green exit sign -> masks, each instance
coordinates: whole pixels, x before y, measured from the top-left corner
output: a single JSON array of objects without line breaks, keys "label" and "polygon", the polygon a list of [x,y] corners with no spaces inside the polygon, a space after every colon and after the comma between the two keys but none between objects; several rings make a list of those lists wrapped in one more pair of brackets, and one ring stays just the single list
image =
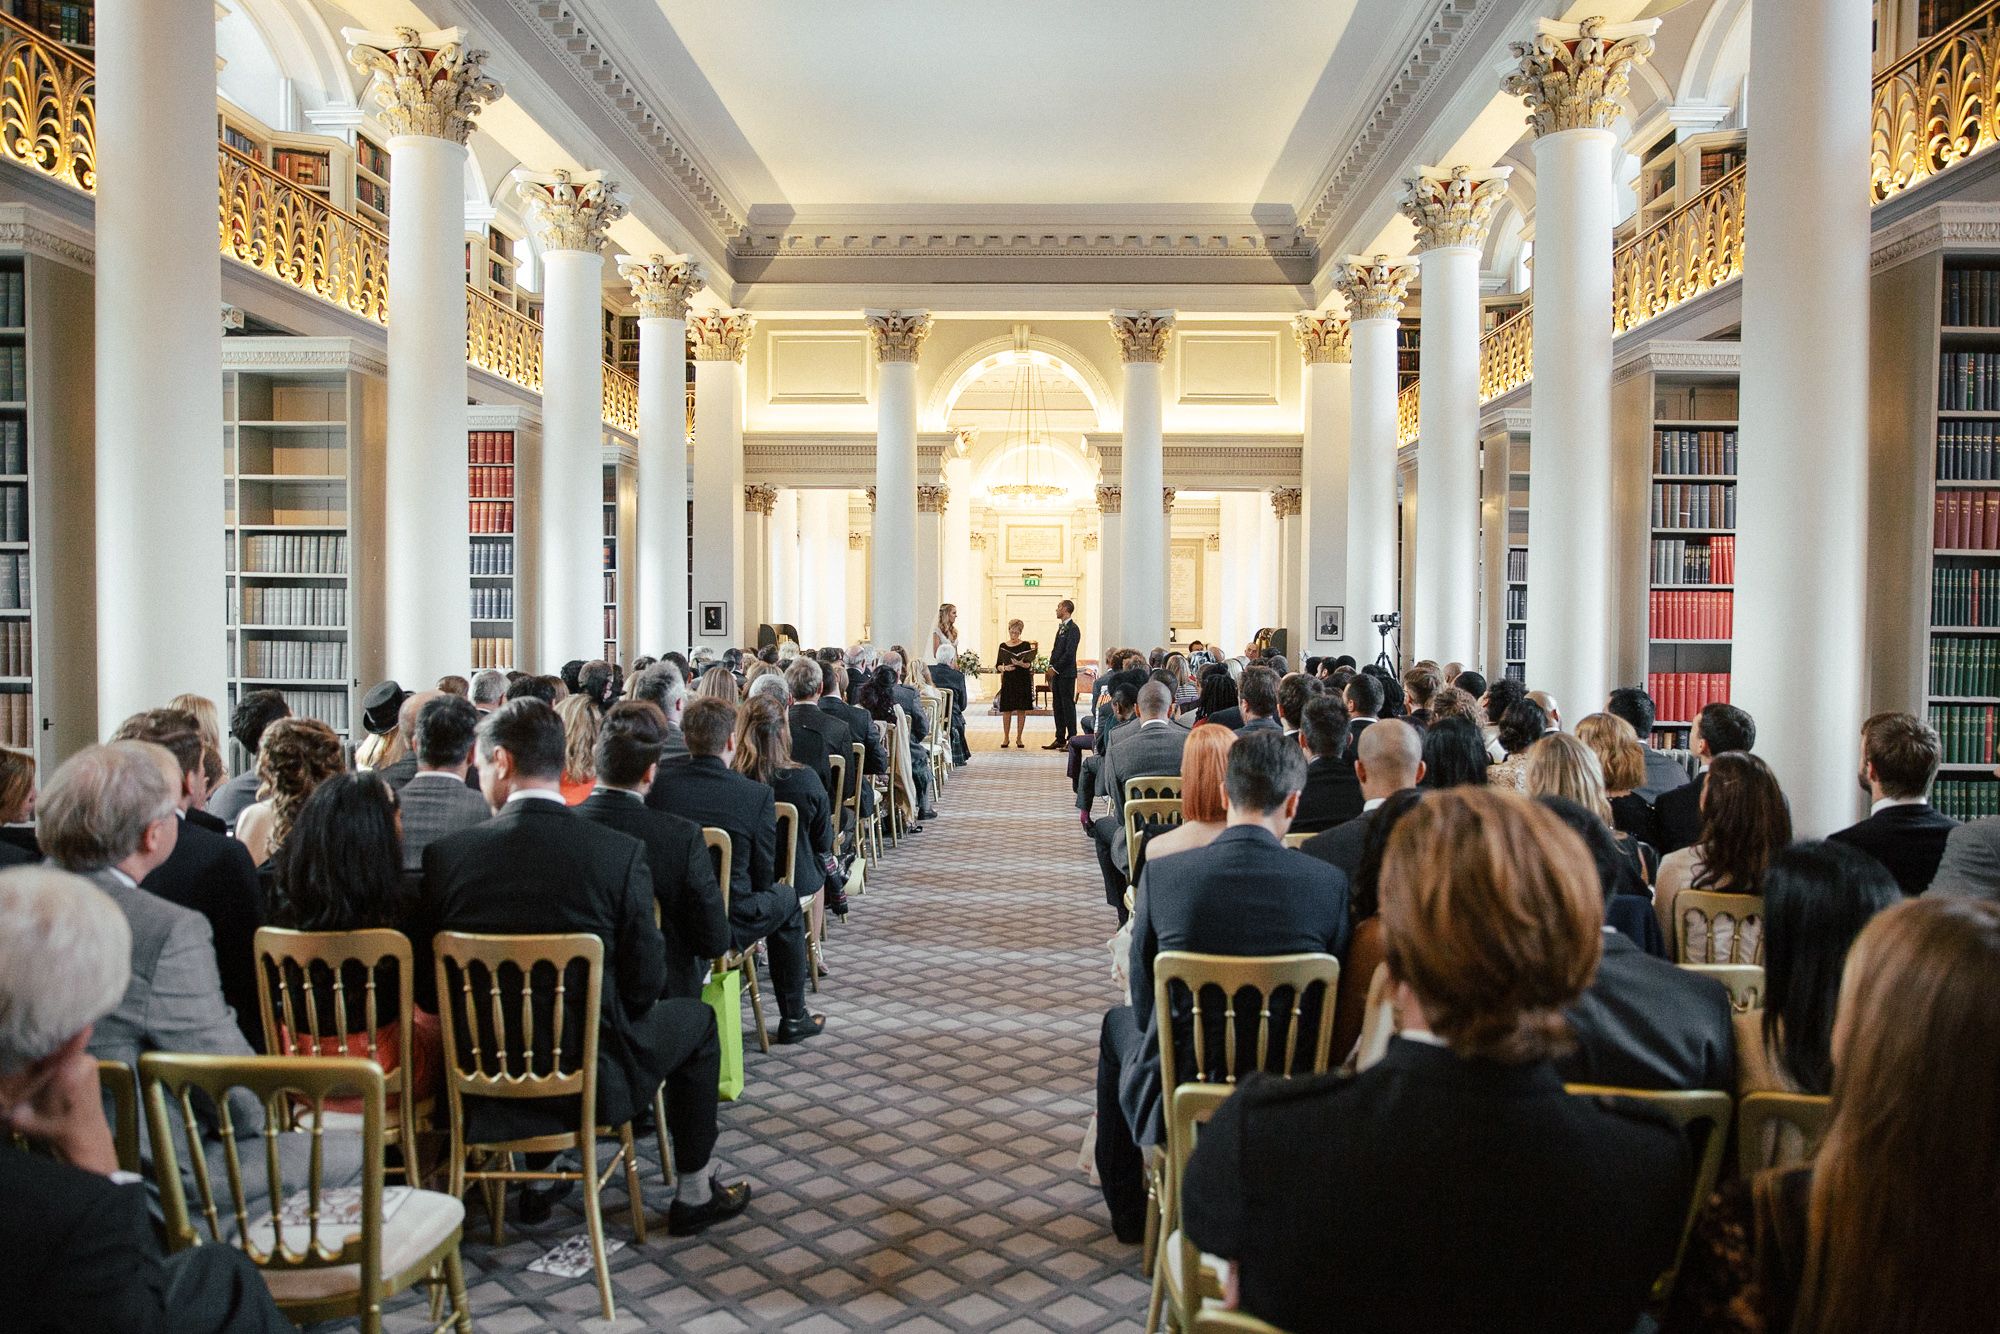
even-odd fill
[{"label": "green exit sign", "polygon": [[1031,575],[1023,575],[1023,585],[1026,587],[1039,587],[1042,581],[1040,575]]}]

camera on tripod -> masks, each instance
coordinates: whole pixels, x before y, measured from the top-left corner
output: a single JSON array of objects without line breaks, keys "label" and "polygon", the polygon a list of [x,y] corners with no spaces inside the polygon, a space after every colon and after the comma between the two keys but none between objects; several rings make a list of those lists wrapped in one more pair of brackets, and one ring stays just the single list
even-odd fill
[{"label": "camera on tripod", "polygon": [[1397,629],[1400,625],[1400,614],[1395,612],[1375,615],[1370,618],[1372,623],[1380,627],[1384,627],[1383,633]]}]

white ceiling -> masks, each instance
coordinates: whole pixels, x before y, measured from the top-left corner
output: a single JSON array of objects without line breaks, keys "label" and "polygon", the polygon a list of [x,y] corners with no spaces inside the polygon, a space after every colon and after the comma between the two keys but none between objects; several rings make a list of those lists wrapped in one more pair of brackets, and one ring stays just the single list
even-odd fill
[{"label": "white ceiling", "polygon": [[1409,0],[1374,0],[1353,20],[1357,0],[1269,0],[1257,5],[1219,4],[1212,0],[1011,0],[1005,5],[975,5],[966,0],[881,0],[809,4],[791,0],[656,0],[676,39],[660,43],[656,77],[712,166],[748,205],[804,212],[935,206],[1100,207],[1296,204],[1334,148],[1332,134],[1375,90],[1347,71],[1381,58],[1411,19]]}]

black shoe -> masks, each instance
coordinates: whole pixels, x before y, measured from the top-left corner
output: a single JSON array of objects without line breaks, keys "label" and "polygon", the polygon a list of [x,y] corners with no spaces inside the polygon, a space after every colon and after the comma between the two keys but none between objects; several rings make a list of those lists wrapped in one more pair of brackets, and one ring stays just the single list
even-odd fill
[{"label": "black shoe", "polygon": [[919,810],[918,817],[918,821],[928,821],[938,819],[938,813],[933,809],[929,810]]},{"label": "black shoe", "polygon": [[751,1188],[747,1180],[725,1186],[711,1176],[711,1196],[707,1202],[698,1206],[685,1205],[677,1198],[668,1209],[668,1231],[670,1236],[683,1237],[695,1235],[716,1224],[737,1216],[744,1212],[751,1197]]},{"label": "black shoe", "polygon": [[574,1191],[577,1182],[570,1180],[545,1182],[528,1182],[522,1184],[518,1210],[519,1220],[523,1225],[534,1226],[547,1222],[553,1213],[555,1206]]},{"label": "black shoe", "polygon": [[1042,749],[1052,751],[1062,750],[1066,748],[1067,741],[1056,741],[1042,747]]},{"label": "black shoe", "polygon": [[776,1044],[790,1044],[803,1042],[818,1035],[823,1031],[826,1021],[824,1015],[809,1015],[804,1017],[783,1019],[771,1036],[772,1042]]}]

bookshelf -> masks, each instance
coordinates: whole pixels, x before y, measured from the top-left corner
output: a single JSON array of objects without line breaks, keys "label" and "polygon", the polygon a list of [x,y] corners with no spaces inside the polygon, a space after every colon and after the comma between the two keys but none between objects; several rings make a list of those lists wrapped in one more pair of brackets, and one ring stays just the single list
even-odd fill
[{"label": "bookshelf", "polygon": [[1397,387],[1399,392],[1418,379],[1420,371],[1420,320],[1415,315],[1398,320],[1396,341],[1397,353]]},{"label": "bookshelf", "polygon": [[1525,678],[1527,618],[1527,553],[1530,483],[1530,412],[1523,409],[1507,409],[1488,413],[1481,423],[1482,457],[1482,659],[1481,669],[1518,680]]},{"label": "bookshelf", "polygon": [[390,155],[382,145],[365,133],[357,132],[354,144],[353,195],[356,211],[380,227],[387,227],[390,204]]},{"label": "bookshelf", "polygon": [[604,658],[610,662],[619,662],[620,606],[619,586],[620,552],[620,535],[617,468],[615,464],[606,464],[603,470],[603,615]]},{"label": "bookshelf", "polygon": [[228,708],[253,689],[280,689],[296,715],[319,719],[349,738],[358,722],[356,691],[381,676],[379,622],[382,601],[379,517],[386,389],[381,364],[347,339],[248,337],[223,340],[223,481],[228,623]]},{"label": "bookshelf", "polygon": [[603,331],[603,361],[636,378],[638,374],[639,354],[639,317],[635,314],[626,314],[608,305],[602,311]]},{"label": "bookshelf", "polygon": [[637,464],[636,445],[622,434],[605,434],[603,462],[604,565],[604,650],[607,662],[628,663],[636,653],[633,609],[636,595],[636,562],[627,550],[631,534],[636,532]]},{"label": "bookshelf", "polygon": [[5,0],[5,12],[48,38],[88,58],[94,53],[95,19],[93,0]]},{"label": "bookshelf", "polygon": [[517,535],[521,528],[517,514],[518,479],[539,441],[538,421],[532,413],[518,407],[477,405],[468,408],[468,466],[471,632],[469,667],[511,669],[518,663],[518,618]]},{"label": "bookshelf", "polygon": [[516,239],[497,226],[489,223],[483,232],[468,234],[465,241],[467,283],[511,309],[523,309],[516,281],[518,264],[515,251]]}]

